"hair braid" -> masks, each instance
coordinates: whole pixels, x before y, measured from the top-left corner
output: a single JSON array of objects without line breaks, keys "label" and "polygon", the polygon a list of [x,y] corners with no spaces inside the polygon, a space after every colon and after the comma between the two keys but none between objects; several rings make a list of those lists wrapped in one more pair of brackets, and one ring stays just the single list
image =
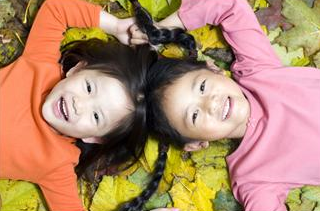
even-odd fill
[{"label": "hair braid", "polygon": [[146,189],[136,198],[131,201],[126,203],[122,205],[119,211],[138,211],[142,210],[142,207],[145,203],[152,195],[157,189],[163,174],[165,167],[167,157],[168,145],[160,142],[159,147],[159,154],[157,162],[155,167],[153,176],[151,181],[148,185]]},{"label": "hair braid", "polygon": [[[141,31],[147,34],[150,43],[154,45],[162,44],[175,43],[190,51],[195,51],[196,49],[196,43],[194,37],[191,35],[186,33],[185,30],[178,28],[170,30],[164,28],[160,29],[156,28],[153,24],[153,21],[151,16],[146,9],[142,7],[138,1],[139,0],[130,0],[133,5],[136,18],[137,24]],[[194,52],[190,52],[193,53],[194,55]]]}]

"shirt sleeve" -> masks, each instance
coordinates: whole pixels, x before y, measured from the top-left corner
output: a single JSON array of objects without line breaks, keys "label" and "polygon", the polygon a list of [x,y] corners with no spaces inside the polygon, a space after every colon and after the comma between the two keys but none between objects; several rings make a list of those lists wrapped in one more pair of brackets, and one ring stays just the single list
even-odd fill
[{"label": "shirt sleeve", "polygon": [[99,23],[101,7],[81,0],[46,0],[39,10],[29,35],[23,55],[38,61],[51,62],[58,62],[60,55],[60,46],[65,30],[69,27],[98,27]]},{"label": "shirt sleeve", "polygon": [[66,165],[53,170],[53,171],[46,175],[39,181],[37,183],[40,187],[45,197],[47,203],[51,211],[84,211],[83,205],[81,200],[78,194],[77,183],[77,177],[74,171],[74,168],[72,164]]},{"label": "shirt sleeve", "polygon": [[287,211],[285,204],[285,200],[287,196],[289,189],[283,184],[272,184],[264,183],[260,184],[259,183],[255,184],[245,184],[241,186],[237,189],[237,193],[235,194],[239,200],[241,204],[245,207],[245,211],[260,211],[264,210],[273,211]]},{"label": "shirt sleeve", "polygon": [[203,26],[207,24],[217,25],[221,25],[222,32],[226,40],[231,46],[235,55],[236,59],[231,68],[232,71],[240,76],[247,74],[254,70],[273,67],[277,67],[281,66],[281,62],[274,52],[268,39],[262,30],[257,20],[255,15],[246,0],[196,0],[183,0],[178,14],[185,27],[190,30],[192,30]]}]

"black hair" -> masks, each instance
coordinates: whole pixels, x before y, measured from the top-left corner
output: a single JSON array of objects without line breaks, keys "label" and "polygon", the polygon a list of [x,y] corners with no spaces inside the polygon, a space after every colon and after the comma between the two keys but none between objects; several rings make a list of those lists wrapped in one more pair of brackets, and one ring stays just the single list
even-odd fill
[{"label": "black hair", "polygon": [[145,190],[137,197],[131,201],[124,204],[119,207],[121,208],[117,211],[141,211],[144,204],[153,194],[157,189],[162,177],[164,171],[167,158],[168,145],[164,143],[160,143],[159,146],[159,153],[158,157],[151,181],[147,186]]},{"label": "black hair", "polygon": [[202,69],[206,69],[207,67],[206,63],[202,61],[197,61],[193,59],[185,60],[169,58],[164,58],[158,60],[150,69],[147,74],[147,85],[148,93],[146,97],[147,101],[147,118],[148,132],[155,136],[159,139],[168,143],[170,142],[177,147],[181,148],[187,143],[195,141],[189,138],[183,136],[174,128],[170,124],[167,118],[163,109],[164,93],[167,87],[173,84],[177,80],[187,73],[194,71],[198,71]]},{"label": "black hair", "polygon": [[192,35],[188,34],[184,30],[180,28],[176,28],[171,30],[163,28],[159,29],[154,26],[153,21],[151,16],[146,9],[141,6],[138,0],[130,0],[133,6],[135,14],[137,24],[140,30],[145,33],[148,37],[150,43],[154,45],[162,44],[175,43],[190,51],[189,52],[190,56],[195,57],[197,56],[196,49],[196,43],[194,38]]},{"label": "black hair", "polygon": [[115,128],[102,137],[102,144],[90,144],[84,143],[80,140],[77,141],[77,145],[81,150],[79,163],[75,169],[79,179],[81,176],[90,181],[94,181],[94,172],[104,171],[118,166],[127,161],[132,160],[131,165],[137,160],[143,151],[145,143],[147,139],[146,118],[146,103],[145,99],[146,87],[146,71],[153,61],[157,59],[156,53],[149,50],[149,46],[140,46],[135,49],[117,42],[107,42],[97,39],[91,39],[86,41],[76,41],[69,44],[62,53],[60,61],[63,71],[66,72],[80,61],[84,61],[88,64],[85,67],[86,70],[98,70],[106,74],[119,80],[125,88],[128,95],[133,103],[133,110],[119,122]]},{"label": "black hair", "polygon": [[[107,74],[117,79],[123,83],[134,105],[134,111],[119,122],[117,127],[102,137],[104,144],[88,144],[81,141],[77,141],[77,145],[81,150],[80,160],[76,170],[78,177],[82,176],[91,182],[95,183],[96,172],[101,170],[100,175],[107,173],[118,173],[119,169],[113,170],[117,166],[131,159],[132,162],[125,167],[128,167],[136,161],[142,154],[147,139],[146,114],[147,105],[145,96],[147,91],[146,80],[146,72],[157,59],[157,55],[154,51],[150,51],[148,46],[140,46],[134,49],[117,42],[106,42],[96,39],[92,39],[87,41],[76,41],[68,44],[62,54],[60,61],[64,72],[66,72],[80,61],[85,61],[87,64],[85,69],[90,70],[98,70]],[[120,206],[117,210],[126,211],[140,211],[145,203],[152,195],[156,191],[163,174],[167,157],[168,144],[162,143],[159,146],[159,153],[158,160],[155,167],[152,179],[145,190],[137,197],[131,201]]]}]

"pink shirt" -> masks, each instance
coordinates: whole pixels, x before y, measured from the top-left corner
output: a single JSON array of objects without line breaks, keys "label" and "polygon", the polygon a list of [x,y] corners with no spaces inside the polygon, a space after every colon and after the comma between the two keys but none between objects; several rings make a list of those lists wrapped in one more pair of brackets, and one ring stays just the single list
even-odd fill
[{"label": "pink shirt", "polygon": [[184,0],[179,11],[179,16],[186,27],[191,30],[208,24],[221,25],[224,36],[233,49],[236,59],[231,68],[235,79],[248,99],[251,108],[251,112],[246,133],[238,149],[227,158],[228,165],[232,183],[233,192],[237,200],[244,206],[247,211],[286,211],[284,203],[289,189],[307,184],[314,185],[320,185],[320,70],[315,68],[297,67],[287,67],[283,66],[273,51],[269,41],[262,31],[258,22],[252,10],[245,0]]}]

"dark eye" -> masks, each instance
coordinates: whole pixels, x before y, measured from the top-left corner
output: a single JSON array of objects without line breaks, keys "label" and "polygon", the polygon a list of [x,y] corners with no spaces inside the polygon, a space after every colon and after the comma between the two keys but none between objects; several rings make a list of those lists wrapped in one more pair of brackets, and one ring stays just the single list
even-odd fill
[{"label": "dark eye", "polygon": [[206,80],[205,80],[201,83],[200,88],[200,93],[201,91],[202,95],[205,90],[205,86]]},{"label": "dark eye", "polygon": [[99,116],[95,111],[94,113],[94,117],[96,122],[98,123],[99,121]]},{"label": "dark eye", "polygon": [[192,120],[193,124],[195,124],[198,114],[199,110],[196,110],[192,115]]},{"label": "dark eye", "polygon": [[92,90],[91,91],[91,86],[89,82],[87,80],[86,83],[87,92],[90,94]]}]

